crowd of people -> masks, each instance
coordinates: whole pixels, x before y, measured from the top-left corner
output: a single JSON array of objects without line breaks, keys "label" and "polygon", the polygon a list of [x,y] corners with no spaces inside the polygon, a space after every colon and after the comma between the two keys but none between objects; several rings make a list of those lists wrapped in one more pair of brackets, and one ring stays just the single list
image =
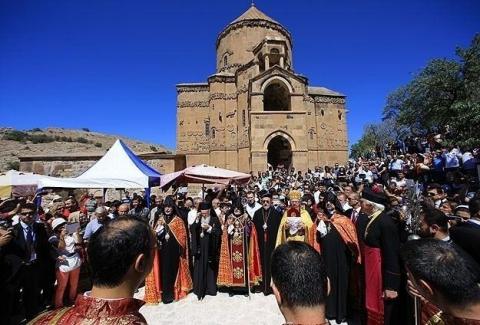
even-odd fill
[{"label": "crowd of people", "polygon": [[[461,153],[459,148],[441,148],[426,152],[423,146],[392,152],[305,171],[271,167],[266,171],[252,176],[248,184],[203,188],[198,193],[184,184],[175,188],[172,193],[145,198],[143,193],[125,193],[121,200],[102,202],[87,194],[79,198],[55,196],[48,206],[38,207],[27,200],[8,200],[1,202],[0,247],[1,293],[7,303],[0,305],[8,323],[14,324],[15,315],[21,313],[32,323],[45,324],[60,320],[70,324],[83,320],[107,317],[112,320],[146,323],[138,310],[143,303],[132,298],[138,287],[144,284],[146,304],[172,303],[194,293],[200,300],[224,291],[230,295],[273,294],[288,324],[340,324],[353,319],[359,324],[435,324],[480,324],[480,196],[477,167],[479,163],[478,150]],[[36,316],[46,308],[52,310]]]}]

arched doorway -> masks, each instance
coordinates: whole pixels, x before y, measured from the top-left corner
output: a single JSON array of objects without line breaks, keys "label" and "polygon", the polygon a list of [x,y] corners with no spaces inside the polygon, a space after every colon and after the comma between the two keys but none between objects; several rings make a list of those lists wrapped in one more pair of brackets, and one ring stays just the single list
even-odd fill
[{"label": "arched doorway", "polygon": [[291,165],[292,161],[292,149],[289,141],[285,137],[278,135],[271,139],[268,145],[268,150],[267,161],[274,169],[278,167],[283,167],[288,169]]}]

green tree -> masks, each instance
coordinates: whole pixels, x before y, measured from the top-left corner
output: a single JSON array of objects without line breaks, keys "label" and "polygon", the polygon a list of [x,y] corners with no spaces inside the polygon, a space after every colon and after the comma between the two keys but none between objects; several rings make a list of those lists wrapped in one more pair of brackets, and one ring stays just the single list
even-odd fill
[{"label": "green tree", "polygon": [[398,127],[403,128],[413,135],[422,136],[441,133],[445,136],[445,145],[457,144],[466,148],[480,145],[480,134],[477,130],[480,126],[480,34],[476,34],[469,48],[457,48],[456,53],[460,60],[446,59],[435,59],[429,62],[425,68],[415,75],[409,83],[400,87],[389,95],[383,114],[384,119],[394,119]]},{"label": "green tree", "polygon": [[395,118],[391,118],[383,120],[379,123],[374,123],[366,125],[361,139],[351,147],[350,158],[366,157],[370,153],[374,153],[377,146],[383,147],[387,143],[395,141],[407,134],[407,130],[398,124]]},{"label": "green tree", "polygon": [[457,92],[461,83],[460,70],[460,65],[456,62],[452,60],[442,59],[435,59],[430,62],[421,72],[414,76],[413,80],[408,84],[399,88],[388,96],[386,106],[384,110],[384,118],[395,118],[399,124],[410,129],[413,134],[418,135],[425,135],[436,132],[445,132],[445,128],[454,113],[452,106],[457,98]]}]

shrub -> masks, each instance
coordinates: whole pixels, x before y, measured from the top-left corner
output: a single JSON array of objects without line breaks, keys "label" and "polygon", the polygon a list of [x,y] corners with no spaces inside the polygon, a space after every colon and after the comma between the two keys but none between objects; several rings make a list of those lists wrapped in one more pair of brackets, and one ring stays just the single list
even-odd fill
[{"label": "shrub", "polygon": [[28,139],[28,134],[24,132],[16,130],[11,130],[4,133],[3,139],[8,140],[23,142],[26,142]]},{"label": "shrub", "polygon": [[157,152],[158,150],[155,146],[151,145],[150,148],[153,152]]},{"label": "shrub", "polygon": [[8,161],[6,164],[7,170],[12,170],[10,169],[16,170],[18,171],[20,167],[20,162],[17,160],[13,161]]},{"label": "shrub", "polygon": [[95,147],[97,147],[101,148],[102,147],[102,143],[96,142],[95,145]]},{"label": "shrub", "polygon": [[32,143],[36,144],[37,143],[47,143],[54,142],[55,140],[55,138],[51,136],[49,136],[45,134],[35,134],[29,136],[29,140],[33,142]]},{"label": "shrub", "polygon": [[87,139],[82,137],[79,137],[74,141],[77,142],[85,144],[89,143],[89,139],[88,141]]}]

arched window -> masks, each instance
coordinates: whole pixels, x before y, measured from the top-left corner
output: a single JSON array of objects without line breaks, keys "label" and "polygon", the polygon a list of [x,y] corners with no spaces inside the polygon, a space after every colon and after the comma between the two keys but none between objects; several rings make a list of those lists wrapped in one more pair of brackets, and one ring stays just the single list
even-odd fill
[{"label": "arched window", "polygon": [[282,82],[273,82],[265,88],[264,93],[264,111],[289,111],[291,107],[290,104],[290,94],[288,89],[286,85]]},{"label": "arched window", "polygon": [[228,56],[225,54],[223,60],[223,64],[225,68],[228,64]]},{"label": "arched window", "polygon": [[325,113],[323,109],[321,109],[321,114],[323,117]]},{"label": "arched window", "polygon": [[342,113],[339,109],[338,113],[338,117],[340,121],[342,118]]},{"label": "arched window", "polygon": [[210,122],[209,120],[205,120],[205,135],[208,137],[210,134]]}]

